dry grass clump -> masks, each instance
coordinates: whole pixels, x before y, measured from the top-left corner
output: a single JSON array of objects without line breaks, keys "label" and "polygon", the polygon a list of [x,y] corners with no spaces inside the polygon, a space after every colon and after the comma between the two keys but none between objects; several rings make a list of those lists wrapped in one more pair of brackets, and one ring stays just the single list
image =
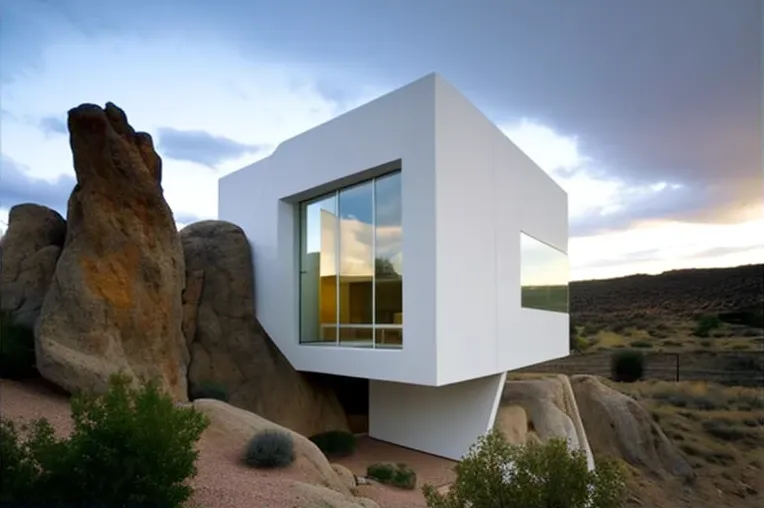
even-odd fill
[{"label": "dry grass clump", "polygon": [[655,380],[650,380],[629,386],[617,387],[637,399],[646,399],[655,401],[678,408],[684,408],[705,411],[734,410],[746,412],[764,410],[764,394],[759,389],[747,387],[725,386],[714,383],[702,382],[674,382]]}]

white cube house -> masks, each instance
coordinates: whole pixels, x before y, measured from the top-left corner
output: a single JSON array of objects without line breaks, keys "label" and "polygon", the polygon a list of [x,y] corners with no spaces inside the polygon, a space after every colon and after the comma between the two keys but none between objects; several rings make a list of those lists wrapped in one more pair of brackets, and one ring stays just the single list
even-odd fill
[{"label": "white cube house", "polygon": [[493,426],[506,371],[568,355],[568,195],[462,95],[438,74],[432,74],[280,144],[272,155],[222,178],[219,184],[219,217],[242,226],[252,245],[255,276],[256,316],[277,346],[297,370],[369,379],[369,433],[373,437],[457,460],[479,436]]}]

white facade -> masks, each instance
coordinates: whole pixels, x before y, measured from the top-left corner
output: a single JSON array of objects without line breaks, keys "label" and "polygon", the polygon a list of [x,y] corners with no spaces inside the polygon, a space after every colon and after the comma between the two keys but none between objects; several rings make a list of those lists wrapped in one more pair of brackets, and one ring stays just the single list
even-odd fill
[{"label": "white facade", "polygon": [[[552,283],[567,285],[568,195],[440,75],[432,74],[282,143],[271,156],[222,178],[219,185],[219,218],[241,225],[252,243],[255,269],[256,314],[263,327],[296,369],[370,379],[370,435],[456,459],[476,437],[492,425],[506,371],[568,354],[568,313],[522,307],[521,284],[544,285],[543,276],[554,275]],[[389,314],[388,334],[402,328],[402,345],[390,349],[377,342],[386,330],[373,331],[373,340],[350,342],[301,344],[301,333],[336,333],[330,326],[315,332],[313,324],[330,307],[315,301],[325,280],[337,280],[337,318],[342,321],[340,299],[347,281],[370,284],[375,299],[381,291],[372,267],[380,250],[380,239],[397,235],[401,250],[389,262],[402,277],[402,310]],[[301,202],[395,171],[400,170],[400,227],[380,233],[382,226],[351,216],[340,220],[322,211],[315,234],[301,232]],[[321,237],[320,253],[304,255],[305,244]],[[520,248],[524,234],[543,242]],[[454,432],[432,433],[450,422]],[[381,312],[371,304],[375,322]],[[542,245],[536,257],[532,245]],[[305,283],[305,273],[317,277]]]}]

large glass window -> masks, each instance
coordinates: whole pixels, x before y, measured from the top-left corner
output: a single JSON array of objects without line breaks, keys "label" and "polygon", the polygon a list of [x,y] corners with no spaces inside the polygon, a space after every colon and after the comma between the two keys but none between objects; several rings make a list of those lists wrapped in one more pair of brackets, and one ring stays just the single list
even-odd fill
[{"label": "large glass window", "polygon": [[568,313],[568,293],[569,271],[568,258],[566,254],[528,235],[521,233],[521,307]]},{"label": "large glass window", "polygon": [[300,343],[325,344],[357,347],[402,348],[402,276],[403,270],[402,247],[401,174],[396,172],[300,204],[301,225],[300,334]]}]

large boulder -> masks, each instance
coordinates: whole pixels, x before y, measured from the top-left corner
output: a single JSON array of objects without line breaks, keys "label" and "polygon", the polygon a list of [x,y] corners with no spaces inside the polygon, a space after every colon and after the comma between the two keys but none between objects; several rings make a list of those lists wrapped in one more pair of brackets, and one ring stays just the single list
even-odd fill
[{"label": "large boulder", "polygon": [[370,499],[350,496],[346,496],[325,487],[294,481],[292,484],[292,491],[296,496],[296,504],[294,508],[314,508],[318,507],[333,508],[380,508],[379,504]]},{"label": "large boulder", "polygon": [[589,468],[594,469],[594,459],[580,415],[569,379],[563,375],[555,375],[542,377],[507,381],[503,389],[495,426],[504,432],[508,439],[515,444],[539,440],[543,441],[554,438],[565,438],[571,449],[580,450],[585,454]]},{"label": "large boulder", "polygon": [[572,386],[592,448],[597,455],[608,456],[622,459],[634,465],[642,467],[659,476],[674,475],[689,480],[695,477],[692,468],[676,449],[647,411],[640,404],[630,397],[604,384],[596,377],[587,375],[572,376]]},{"label": "large boulder", "polygon": [[198,399],[192,402],[193,408],[207,415],[210,419],[210,426],[205,432],[212,440],[217,436],[223,437],[224,441],[240,450],[240,456],[243,460],[247,445],[254,436],[262,431],[273,430],[284,432],[292,436],[294,447],[294,453],[295,459],[290,468],[294,470],[299,470],[304,481],[333,490],[345,496],[350,496],[351,492],[345,484],[339,477],[323,453],[312,441],[301,435],[253,413],[218,400],[210,399]]},{"label": "large boulder", "polygon": [[21,204],[12,207],[9,213],[9,222],[7,230],[0,240],[0,307],[2,311],[10,314],[16,324],[33,329],[39,316],[43,301],[50,285],[66,234],[66,221],[55,211],[44,206],[33,204]]},{"label": "large boulder", "polygon": [[307,436],[329,430],[348,430],[347,419],[334,393],[328,388],[313,385],[288,362],[258,323],[255,314],[253,265],[250,244],[241,228],[226,221],[203,221],[184,227],[180,233],[185,259],[187,286],[184,295],[184,329],[191,358],[187,375],[191,391],[198,391],[208,383],[224,386],[229,402]]},{"label": "large boulder", "polygon": [[103,391],[112,372],[122,371],[137,380],[152,379],[179,401],[187,398],[186,373],[188,354],[181,329],[182,313],[181,297],[185,282],[183,254],[172,212],[164,198],[161,183],[161,161],[148,134],[135,132],[128,123],[125,112],[108,102],[104,108],[87,103],[69,111],[68,124],[77,182],[68,202],[66,241],[57,265],[52,285],[45,298],[36,332],[37,368],[44,377],[68,391],[83,389]]}]

